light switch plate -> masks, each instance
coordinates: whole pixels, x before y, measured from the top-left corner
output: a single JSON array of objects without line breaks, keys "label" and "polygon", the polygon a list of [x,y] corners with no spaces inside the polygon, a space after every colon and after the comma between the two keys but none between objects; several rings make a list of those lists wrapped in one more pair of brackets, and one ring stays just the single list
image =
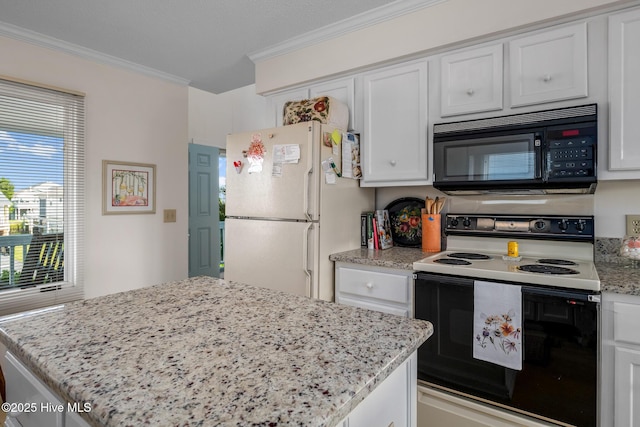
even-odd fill
[{"label": "light switch plate", "polygon": [[163,214],[164,212],[164,221],[165,223],[172,222],[176,222],[176,218],[177,214],[176,213],[176,209],[164,209]]},{"label": "light switch plate", "polygon": [[640,215],[626,215],[626,235],[631,236],[640,236]]}]

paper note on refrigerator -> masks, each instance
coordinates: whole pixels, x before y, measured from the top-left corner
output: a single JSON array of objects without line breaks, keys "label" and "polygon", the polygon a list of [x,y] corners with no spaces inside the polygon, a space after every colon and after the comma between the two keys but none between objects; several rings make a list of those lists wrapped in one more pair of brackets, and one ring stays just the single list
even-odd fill
[{"label": "paper note on refrigerator", "polygon": [[300,156],[300,146],[297,144],[288,144],[284,145],[273,145],[273,163],[298,163]]},{"label": "paper note on refrigerator", "polygon": [[360,165],[359,138],[357,134],[350,133],[344,133],[342,139],[342,177],[358,179],[362,176]]}]

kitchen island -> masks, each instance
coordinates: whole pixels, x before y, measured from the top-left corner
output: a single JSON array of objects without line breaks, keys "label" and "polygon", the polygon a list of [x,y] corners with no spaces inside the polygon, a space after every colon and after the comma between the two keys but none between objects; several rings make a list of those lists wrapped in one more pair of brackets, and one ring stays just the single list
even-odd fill
[{"label": "kitchen island", "polygon": [[431,334],[433,329],[430,323],[282,293],[206,277],[200,277],[77,302],[55,309],[6,321],[0,324],[0,338],[13,355],[63,401],[73,404],[89,403],[91,410],[80,415],[88,424],[99,426],[143,425],[265,425],[336,426],[398,367],[404,363]]}]

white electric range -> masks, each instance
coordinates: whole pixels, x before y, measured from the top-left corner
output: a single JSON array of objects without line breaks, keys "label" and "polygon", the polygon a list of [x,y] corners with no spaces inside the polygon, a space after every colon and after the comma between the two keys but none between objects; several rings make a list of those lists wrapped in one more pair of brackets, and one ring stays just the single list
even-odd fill
[{"label": "white electric range", "polygon": [[[417,272],[414,286],[415,318],[430,320],[434,325],[434,335],[418,351],[418,383],[423,386],[444,391],[531,417],[566,425],[596,426],[598,343],[599,339],[600,281],[594,265],[594,220],[592,216],[546,216],[458,214],[448,214],[443,219],[443,232],[446,237],[446,250],[429,256],[412,264]],[[520,326],[515,333],[510,332],[507,339],[522,339],[521,348],[515,353],[522,363],[521,369],[514,369],[474,358],[474,349],[483,342],[475,308],[476,288],[487,282],[500,286],[495,296],[497,300],[517,287],[522,305],[514,313],[490,309],[486,314],[495,314],[506,322],[517,319]],[[508,351],[496,343],[502,342],[504,329],[499,335],[488,335],[489,347],[499,354]],[[507,257],[509,241],[518,242],[518,257]]]},{"label": "white electric range", "polygon": [[[593,239],[593,217],[551,217],[477,216],[448,214],[443,230],[447,237],[447,250],[427,257],[414,263],[414,269],[420,271],[469,276],[480,278],[502,280],[534,284],[596,291],[600,291],[600,281],[593,260],[594,256]],[[509,241],[517,241],[519,257],[507,257],[507,246]]]}]

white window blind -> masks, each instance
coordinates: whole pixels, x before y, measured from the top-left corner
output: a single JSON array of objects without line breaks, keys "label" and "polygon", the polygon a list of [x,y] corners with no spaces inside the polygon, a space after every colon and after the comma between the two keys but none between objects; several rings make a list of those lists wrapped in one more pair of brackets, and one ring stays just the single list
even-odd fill
[{"label": "white window blind", "polygon": [[5,78],[0,78],[0,316],[81,299],[83,294],[84,180],[84,95]]}]

